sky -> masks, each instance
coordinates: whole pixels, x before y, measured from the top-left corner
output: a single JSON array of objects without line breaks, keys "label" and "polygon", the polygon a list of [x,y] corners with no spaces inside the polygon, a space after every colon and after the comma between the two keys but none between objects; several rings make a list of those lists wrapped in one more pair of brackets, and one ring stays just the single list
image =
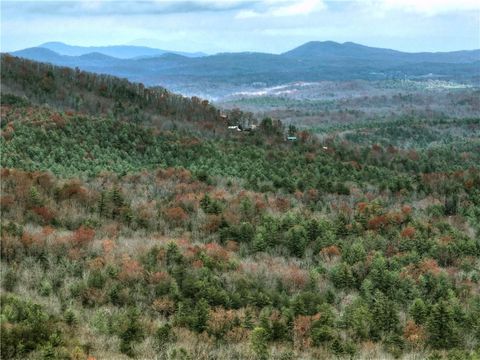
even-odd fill
[{"label": "sky", "polygon": [[412,52],[425,51],[448,51],[480,48],[480,1],[476,0],[304,0],[265,0],[243,1],[232,0],[150,1],[87,0],[37,1],[1,0],[1,51],[12,51],[35,46],[50,41],[59,41],[74,45],[95,46],[128,44],[154,47],[168,50],[212,53],[223,52],[253,51],[281,53],[309,41],[321,41],[354,42],[366,45]]}]

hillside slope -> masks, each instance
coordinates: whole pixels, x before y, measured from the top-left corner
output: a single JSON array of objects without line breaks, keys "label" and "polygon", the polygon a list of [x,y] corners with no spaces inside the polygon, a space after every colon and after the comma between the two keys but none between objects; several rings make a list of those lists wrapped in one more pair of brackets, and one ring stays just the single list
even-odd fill
[{"label": "hillside slope", "polygon": [[[2,295],[0,345],[1,359],[156,359],[248,359],[395,358],[476,359],[480,354],[480,160],[480,119],[405,117],[355,132],[340,140],[332,132],[321,143],[308,132],[289,128],[298,141],[285,142],[282,128],[269,117],[261,120],[257,131],[235,133],[230,136],[211,136],[213,130],[202,132],[202,117],[217,116],[215,109],[208,104],[176,96],[163,89],[148,89],[121,79],[51,66],[6,56],[2,57],[0,242]],[[155,127],[154,114],[160,111],[162,123],[186,117],[185,107],[198,111],[197,117],[181,121],[185,127]],[[443,138],[436,146],[399,148],[391,145],[406,136],[423,144]],[[429,127],[471,134],[461,138],[430,134]],[[89,107],[100,101],[99,111]],[[124,110],[139,107],[135,114]]]},{"label": "hillside slope", "polygon": [[[60,110],[80,112],[99,115],[110,115],[120,119],[162,128],[174,126],[179,126],[198,130],[205,133],[224,132],[226,125],[221,115],[220,111],[206,101],[196,98],[188,98],[172,93],[161,87],[149,88],[140,83],[132,83],[126,80],[107,75],[101,75],[68,68],[42,64],[2,54],[1,61],[2,94],[9,93],[27,98],[34,104],[49,104]],[[98,56],[90,54],[81,57],[100,61],[107,56],[99,54]],[[237,117],[241,118],[247,115],[238,112]]]}]

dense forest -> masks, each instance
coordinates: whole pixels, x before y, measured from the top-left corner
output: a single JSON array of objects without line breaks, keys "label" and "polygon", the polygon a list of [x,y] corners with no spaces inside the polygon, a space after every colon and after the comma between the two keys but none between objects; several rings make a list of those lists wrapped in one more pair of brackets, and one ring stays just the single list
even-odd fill
[{"label": "dense forest", "polygon": [[[397,115],[389,126],[385,117],[366,123],[321,128],[322,136],[269,118],[256,119],[241,110],[222,111],[200,99],[185,98],[158,88],[152,89],[117,78],[2,56],[1,137],[1,357],[5,359],[333,359],[479,359],[480,353],[480,117],[424,119],[415,115]],[[245,122],[259,124],[255,131],[228,131],[227,125]],[[285,135],[295,135],[295,141],[287,141]]]}]

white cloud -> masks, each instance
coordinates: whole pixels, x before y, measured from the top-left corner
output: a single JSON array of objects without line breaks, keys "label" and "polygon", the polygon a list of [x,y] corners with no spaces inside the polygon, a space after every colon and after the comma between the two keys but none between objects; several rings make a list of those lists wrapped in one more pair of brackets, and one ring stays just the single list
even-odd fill
[{"label": "white cloud", "polygon": [[307,15],[315,11],[322,10],[326,7],[322,0],[304,0],[302,1],[296,1],[293,3],[285,6],[281,6],[277,8],[272,10],[272,15],[277,16],[284,16],[303,15]]},{"label": "white cloud", "polygon": [[251,10],[241,10],[236,14],[235,18],[240,19],[244,19],[257,17],[262,16],[262,14],[258,12]]},{"label": "white cloud", "polygon": [[239,19],[262,17],[280,17],[304,15],[308,15],[316,11],[324,10],[326,6],[323,0],[266,0],[257,4],[261,5],[254,9],[245,9],[238,12],[235,17]]},{"label": "white cloud", "polygon": [[[374,0],[372,1],[368,1],[369,4],[375,6],[378,11],[384,12],[394,10],[399,10],[421,14],[430,16],[460,11],[473,11],[477,12],[477,15],[480,15],[480,2],[477,0]],[[362,3],[362,0],[357,2]]]}]

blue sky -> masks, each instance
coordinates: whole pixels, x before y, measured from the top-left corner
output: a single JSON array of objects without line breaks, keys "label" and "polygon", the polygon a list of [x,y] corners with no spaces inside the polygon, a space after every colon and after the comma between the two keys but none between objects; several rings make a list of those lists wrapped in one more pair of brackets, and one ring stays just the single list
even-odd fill
[{"label": "blue sky", "polygon": [[70,44],[90,46],[128,44],[142,45],[180,51],[203,51],[209,53],[228,51],[257,51],[281,53],[308,41],[315,40],[351,41],[372,46],[385,47],[407,51],[445,51],[480,48],[480,1],[474,0],[366,0],[344,1],[309,0],[221,1],[217,0],[167,1],[97,1],[93,0],[75,1],[68,0],[58,1],[1,1],[1,51],[11,51],[34,46],[49,41],[62,41]]}]

